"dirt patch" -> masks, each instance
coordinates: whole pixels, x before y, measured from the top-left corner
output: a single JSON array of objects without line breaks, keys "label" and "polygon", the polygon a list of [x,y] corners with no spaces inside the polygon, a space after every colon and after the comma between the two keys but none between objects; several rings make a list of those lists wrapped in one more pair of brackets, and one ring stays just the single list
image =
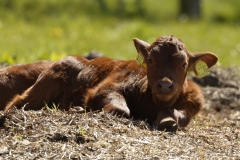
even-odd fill
[{"label": "dirt patch", "polygon": [[230,67],[228,68],[220,68],[212,69],[212,71],[210,75],[200,79],[195,77],[192,77],[193,80],[201,86],[205,99],[205,110],[209,111],[217,111],[222,118],[231,118],[229,113],[235,113],[237,114],[240,109],[240,67]]},{"label": "dirt patch", "polygon": [[64,112],[44,109],[39,111],[34,111],[12,110],[6,113],[0,111],[0,157],[4,159],[178,159],[217,159],[240,158],[240,68],[231,67],[233,68],[221,68],[213,69],[211,75],[201,79],[190,77],[201,86],[205,97],[205,109],[195,117],[188,127],[178,130],[175,134],[157,130],[143,121],[121,118],[109,114],[99,113],[85,113],[79,108],[74,108],[67,112]]}]

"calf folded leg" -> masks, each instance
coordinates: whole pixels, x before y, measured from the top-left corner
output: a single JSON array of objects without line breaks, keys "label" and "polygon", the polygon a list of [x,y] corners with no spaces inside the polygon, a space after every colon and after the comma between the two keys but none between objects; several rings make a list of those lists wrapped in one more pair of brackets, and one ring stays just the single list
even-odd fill
[{"label": "calf folded leg", "polygon": [[46,73],[32,86],[26,90],[23,94],[19,95],[18,95],[11,101],[9,103],[5,108],[5,110],[7,110],[14,106],[18,108],[25,106],[25,108],[23,109],[30,110],[38,110],[45,106],[47,104],[51,105],[52,102],[56,104],[57,105],[62,102],[58,98],[60,93],[61,95],[63,89],[61,83],[62,83],[61,80],[57,79],[56,79],[50,74]]},{"label": "calf folded leg", "polygon": [[86,96],[86,101],[85,105],[91,110],[103,110],[103,111],[112,113],[118,115],[126,117],[130,117],[130,111],[128,107],[124,97],[119,93],[115,91],[109,90],[100,90],[102,89],[93,91],[95,90],[90,91],[87,97]]},{"label": "calf folded leg", "polygon": [[164,130],[164,129],[168,131],[176,131],[178,127],[177,119],[178,119],[176,115],[174,114],[174,110],[176,114],[177,111],[175,109],[171,108],[163,108],[165,109],[161,109],[158,113],[157,118],[154,123],[154,125],[156,125],[160,130]]}]

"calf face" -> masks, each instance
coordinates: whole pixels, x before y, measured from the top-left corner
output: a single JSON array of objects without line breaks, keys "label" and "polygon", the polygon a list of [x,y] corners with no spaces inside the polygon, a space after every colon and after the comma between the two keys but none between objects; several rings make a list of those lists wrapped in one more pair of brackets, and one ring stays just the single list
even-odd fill
[{"label": "calf face", "polygon": [[[185,46],[180,39],[176,38],[172,36],[164,36],[159,38],[151,45],[148,44],[142,40],[134,39],[134,42],[137,50],[144,58],[144,60],[147,65],[147,70],[148,84],[151,89],[154,102],[160,106],[165,107],[172,106],[178,97],[180,93],[184,88],[187,84],[186,79],[187,72],[191,69],[195,70],[195,66],[197,61],[201,60],[207,63],[209,68],[217,62],[217,58],[214,54],[210,53],[203,53],[193,54],[188,51]],[[167,106],[162,106],[163,102],[167,102],[164,104]]]}]

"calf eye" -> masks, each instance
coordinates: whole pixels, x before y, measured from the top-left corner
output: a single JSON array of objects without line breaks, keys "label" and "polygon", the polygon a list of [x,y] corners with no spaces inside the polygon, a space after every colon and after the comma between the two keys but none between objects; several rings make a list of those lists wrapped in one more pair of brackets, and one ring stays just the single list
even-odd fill
[{"label": "calf eye", "polygon": [[151,64],[152,63],[152,59],[148,59],[148,63]]},{"label": "calf eye", "polygon": [[187,63],[185,63],[181,66],[184,68],[188,67],[187,66]]}]

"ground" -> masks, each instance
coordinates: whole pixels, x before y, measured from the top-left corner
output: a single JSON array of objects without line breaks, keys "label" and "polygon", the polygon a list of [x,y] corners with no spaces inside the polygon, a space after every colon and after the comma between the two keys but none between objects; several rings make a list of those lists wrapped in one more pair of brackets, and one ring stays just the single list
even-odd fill
[{"label": "ground", "polygon": [[181,128],[175,133],[160,131],[154,128],[143,121],[121,118],[109,114],[99,113],[86,113],[78,107],[74,108],[67,112],[51,109],[45,109],[38,111],[26,111],[14,109],[6,113],[0,111],[0,159],[157,159],[240,159],[240,71],[240,67],[219,68],[215,67],[212,71],[211,75],[201,79],[190,76],[188,77],[199,84],[203,91],[205,98],[205,109],[200,112],[191,122],[186,128]]}]

